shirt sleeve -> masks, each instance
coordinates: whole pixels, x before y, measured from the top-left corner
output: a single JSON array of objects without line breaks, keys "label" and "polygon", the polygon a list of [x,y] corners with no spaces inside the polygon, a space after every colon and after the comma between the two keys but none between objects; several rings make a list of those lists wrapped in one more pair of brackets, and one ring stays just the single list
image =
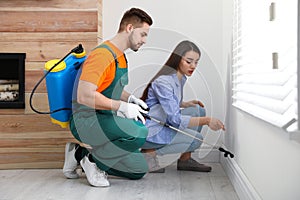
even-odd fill
[{"label": "shirt sleeve", "polygon": [[177,128],[182,129],[186,129],[188,126],[191,116],[183,115],[181,115],[180,106],[180,101],[176,95],[174,86],[168,81],[169,80],[157,78],[151,85],[152,88],[162,108],[167,116],[167,123]]},{"label": "shirt sleeve", "polygon": [[[112,55],[107,51],[99,48],[100,49],[96,49],[92,52],[91,53],[86,60],[83,65],[82,72],[80,78],[80,80],[84,80],[92,83],[98,86],[98,88],[101,88],[103,84],[108,85],[110,84],[114,77],[114,72],[113,72],[115,68],[114,65],[114,59]],[[108,80],[108,83],[104,82]],[[112,76],[113,77],[108,77],[108,76]]]}]

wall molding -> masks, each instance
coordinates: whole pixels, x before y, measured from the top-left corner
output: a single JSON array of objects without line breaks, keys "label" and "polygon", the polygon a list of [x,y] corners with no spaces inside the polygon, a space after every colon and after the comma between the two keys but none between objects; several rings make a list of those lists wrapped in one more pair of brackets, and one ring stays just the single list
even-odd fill
[{"label": "wall molding", "polygon": [[223,165],[224,170],[232,183],[233,187],[235,188],[236,192],[241,200],[262,200],[262,199],[257,192],[248,179],[244,173],[240,168],[234,159],[226,158],[225,158],[221,156],[220,160],[222,167]]}]

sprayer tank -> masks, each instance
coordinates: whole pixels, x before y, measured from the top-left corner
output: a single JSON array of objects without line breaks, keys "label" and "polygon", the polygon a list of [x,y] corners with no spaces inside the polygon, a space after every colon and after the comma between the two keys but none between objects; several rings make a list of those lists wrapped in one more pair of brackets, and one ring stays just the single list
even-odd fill
[{"label": "sprayer tank", "polygon": [[[72,112],[70,109],[72,108],[72,95],[74,83],[77,73],[81,65],[86,59],[85,52],[79,54],[73,53],[68,56],[59,64],[54,68],[51,71],[46,77],[46,84],[48,95],[48,99],[50,110],[51,112],[55,110],[64,108],[66,110],[63,110],[50,114],[51,119],[52,123],[58,124],[64,128],[68,127],[70,116]],[[55,59],[48,61],[45,65],[45,73],[51,69],[59,60]]]}]

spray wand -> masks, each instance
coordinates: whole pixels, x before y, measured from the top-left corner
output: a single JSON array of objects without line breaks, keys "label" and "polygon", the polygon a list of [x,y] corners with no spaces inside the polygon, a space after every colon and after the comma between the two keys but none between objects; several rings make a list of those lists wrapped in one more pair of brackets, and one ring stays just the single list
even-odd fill
[{"label": "spray wand", "polygon": [[213,147],[216,147],[220,152],[224,153],[224,157],[228,157],[229,154],[230,158],[233,158],[234,156],[234,154],[227,150],[222,147],[211,144],[203,141],[203,140],[196,137],[186,132],[172,126],[155,118],[152,117],[147,114],[142,113],[142,114],[145,118],[153,121],[160,124],[161,125],[169,128],[175,131],[183,134],[193,138],[199,141],[201,141],[201,142]]}]

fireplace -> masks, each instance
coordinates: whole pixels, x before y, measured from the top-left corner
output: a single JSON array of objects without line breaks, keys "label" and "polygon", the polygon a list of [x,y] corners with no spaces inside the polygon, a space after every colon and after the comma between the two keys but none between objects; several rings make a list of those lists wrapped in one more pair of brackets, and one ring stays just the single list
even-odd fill
[{"label": "fireplace", "polygon": [[25,108],[25,63],[26,53],[0,53],[0,108]]}]

